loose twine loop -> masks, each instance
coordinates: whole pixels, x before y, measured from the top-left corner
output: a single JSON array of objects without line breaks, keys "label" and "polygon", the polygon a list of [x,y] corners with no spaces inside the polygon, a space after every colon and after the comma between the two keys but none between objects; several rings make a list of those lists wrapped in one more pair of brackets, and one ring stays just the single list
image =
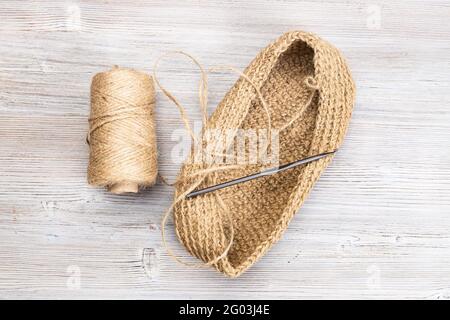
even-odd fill
[{"label": "loose twine loop", "polygon": [[[157,76],[157,72],[160,62],[169,55],[181,55],[190,59],[198,68],[200,72],[200,81],[198,93],[199,99],[199,105],[202,115],[203,128],[206,128],[208,117],[207,111],[208,99],[208,82],[207,75],[212,72],[221,70],[225,70],[234,72],[251,85],[256,92],[266,114],[268,135],[269,141],[272,139],[272,122],[268,104],[264,98],[259,88],[246,74],[235,68],[230,66],[219,66],[211,68],[205,71],[202,65],[191,55],[183,51],[171,51],[162,55],[156,60],[153,70],[153,78],[155,83],[168,99],[174,103],[178,109],[182,120],[191,138],[193,146],[200,143],[191,127],[189,119],[184,108],[177,98],[164,87],[160,83]],[[163,245],[170,256],[179,263],[191,267],[204,267],[214,265],[227,256],[229,251],[233,245],[235,232],[232,216],[228,207],[220,196],[218,192],[214,192],[213,195],[226,216],[229,226],[229,239],[228,243],[222,252],[217,256],[202,264],[196,263],[188,263],[179,258],[172,250],[167,242],[165,229],[170,215],[177,204],[184,200],[187,195],[199,186],[208,174],[214,174],[224,170],[231,170],[241,168],[246,164],[239,165],[209,166],[192,174],[182,177],[174,183],[169,183],[163,176],[159,174],[159,178],[164,184],[172,186],[185,181],[195,176],[199,178],[175,198],[164,214],[161,223],[161,230]],[[304,79],[305,85],[313,90],[306,104],[305,109],[310,105],[313,100],[318,87],[317,83],[313,77],[309,76]],[[279,133],[292,125],[303,113],[300,112],[279,129]],[[265,145],[265,152],[271,143]],[[223,154],[217,154],[216,155],[223,156]]]}]

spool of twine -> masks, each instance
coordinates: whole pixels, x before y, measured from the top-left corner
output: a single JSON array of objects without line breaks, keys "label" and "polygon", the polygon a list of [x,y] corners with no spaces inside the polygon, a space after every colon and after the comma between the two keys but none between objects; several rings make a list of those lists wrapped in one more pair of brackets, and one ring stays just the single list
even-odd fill
[{"label": "spool of twine", "polygon": [[90,154],[88,172],[88,181],[90,185],[106,187],[112,193],[119,194],[131,192],[136,194],[139,189],[153,185],[157,177],[157,151],[154,116],[155,92],[152,78],[146,74],[132,69],[115,67],[112,70],[96,74],[92,79],[91,90],[91,112],[89,120],[89,133],[87,138],[90,148]]}]

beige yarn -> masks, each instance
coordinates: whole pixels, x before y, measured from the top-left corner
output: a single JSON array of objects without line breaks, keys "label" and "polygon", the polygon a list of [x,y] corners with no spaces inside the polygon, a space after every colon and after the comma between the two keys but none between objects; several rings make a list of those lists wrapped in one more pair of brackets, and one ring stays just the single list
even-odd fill
[{"label": "beige yarn", "polygon": [[[266,128],[267,122],[263,104],[258,96],[258,90],[267,104],[272,128],[282,129],[279,136],[280,160],[281,164],[324,152],[338,149],[346,133],[354,101],[355,89],[348,67],[337,49],[313,34],[298,31],[285,34],[260,52],[244,72],[249,81],[241,77],[227,94],[206,123],[204,129],[249,129]],[[281,236],[293,216],[305,199],[322,172],[331,160],[331,156],[307,165],[189,199],[184,199],[184,195],[196,188],[202,188],[256,172],[263,168],[258,165],[249,165],[227,170],[208,170],[208,166],[193,163],[194,154],[191,154],[183,166],[177,179],[173,211],[176,233],[189,252],[206,263],[212,264],[218,270],[231,277],[236,277],[246,270],[261,257]],[[311,95],[311,90],[315,90],[316,94]],[[253,91],[253,84],[258,89]],[[213,144],[219,142],[208,140]]]},{"label": "beige yarn", "polygon": [[[230,170],[241,167],[238,165],[228,165],[226,166],[213,166],[197,171],[190,176],[186,176],[183,178],[190,178],[195,177],[197,182],[191,184],[189,188],[183,193],[178,195],[174,200],[164,215],[161,224],[161,229],[163,244],[170,256],[180,263],[192,267],[203,267],[209,265],[213,265],[226,256],[233,243],[234,230],[231,216],[226,206],[220,197],[217,197],[217,201],[227,217],[229,229],[230,237],[228,244],[224,249],[222,253],[212,259],[207,261],[203,264],[195,264],[187,263],[174,254],[172,250],[167,244],[165,234],[167,220],[170,214],[177,203],[183,200],[185,196],[200,184],[208,173],[218,172],[222,170]],[[187,53],[182,51],[172,51],[162,55],[155,61],[153,73],[155,82],[161,90],[179,109],[181,118],[186,128],[192,139],[192,143],[199,143],[191,127],[184,108],[175,96],[174,96],[165,88],[161,84],[158,79],[157,72],[160,61],[164,58],[170,55],[177,54],[182,55],[188,58],[199,68],[201,76],[199,91],[199,104],[203,117],[203,124],[205,127],[207,120],[208,88],[207,81],[207,73],[202,66],[194,57]],[[271,137],[271,120],[267,104],[260,91],[252,81],[243,73],[233,67],[227,66],[222,66],[209,69],[209,72],[220,70],[230,70],[238,74],[254,88],[267,116],[268,137]],[[168,185],[172,186],[180,182],[180,178],[175,184],[168,183],[163,176],[159,175],[162,182]],[[211,156],[216,153],[210,153]],[[313,94],[310,99],[311,102]]]},{"label": "beige yarn", "polygon": [[89,121],[90,127],[88,137],[90,148],[90,155],[88,171],[88,182],[93,185],[107,187],[110,192],[119,194],[129,192],[137,193],[140,187],[146,187],[154,184],[157,176],[157,153],[154,116],[155,93],[152,78],[146,74],[132,69],[115,67],[111,71],[96,74],[92,80],[91,89],[91,113]]}]

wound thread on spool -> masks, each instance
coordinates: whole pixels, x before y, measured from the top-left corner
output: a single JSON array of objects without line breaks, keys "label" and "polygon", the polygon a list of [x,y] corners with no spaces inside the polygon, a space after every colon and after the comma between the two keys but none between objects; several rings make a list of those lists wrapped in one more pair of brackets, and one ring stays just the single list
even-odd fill
[{"label": "wound thread on spool", "polygon": [[112,193],[119,194],[132,192],[137,193],[140,188],[148,187],[156,183],[157,175],[157,152],[154,113],[155,101],[155,93],[153,79],[147,74],[128,68],[113,67],[110,71],[99,73],[93,77],[91,87],[91,111],[89,121],[89,131],[87,139],[90,147],[90,153],[88,171],[88,181],[90,185],[106,187]]}]

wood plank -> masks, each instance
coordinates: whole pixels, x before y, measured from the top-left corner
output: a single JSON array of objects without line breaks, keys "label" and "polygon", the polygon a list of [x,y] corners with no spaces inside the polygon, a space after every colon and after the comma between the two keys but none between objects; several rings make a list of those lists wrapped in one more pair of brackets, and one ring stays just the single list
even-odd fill
[{"label": "wood plank", "polygon": [[[0,298],[388,298],[450,298],[450,116],[449,104],[450,4],[446,0],[416,1],[358,1],[330,0],[299,2],[293,1],[106,1],[23,1],[3,0],[0,11],[0,171]],[[285,31],[293,29],[312,31],[326,38],[342,50],[351,67],[358,89],[357,101],[346,141],[279,243],[259,262],[239,279],[230,280],[209,269],[192,269],[178,264],[170,258],[160,242],[160,220],[172,197],[172,188],[158,185],[137,195],[117,196],[86,185],[88,149],[85,140],[89,110],[89,87],[92,76],[116,64],[151,71],[156,57],[169,50],[184,50],[196,56],[205,66],[230,65],[243,69],[262,48]],[[173,180],[180,165],[170,155],[182,129],[177,109],[158,93],[157,127],[161,172]],[[200,119],[196,95],[198,72],[188,61],[177,58],[161,64],[160,78],[184,103],[191,119]],[[210,74],[210,112],[236,80],[236,75],[224,72]],[[193,261],[178,243],[169,224],[169,243],[184,260]],[[378,9],[380,14],[379,28],[371,22]]]}]

